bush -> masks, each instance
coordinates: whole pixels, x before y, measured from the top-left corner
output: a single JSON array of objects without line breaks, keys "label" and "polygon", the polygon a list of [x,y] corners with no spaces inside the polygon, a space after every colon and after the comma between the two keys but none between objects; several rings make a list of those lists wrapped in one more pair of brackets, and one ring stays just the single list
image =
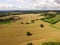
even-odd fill
[{"label": "bush", "polygon": [[44,20],[46,18],[42,18],[39,20]]},{"label": "bush", "polygon": [[28,22],[26,22],[26,24],[31,24]]},{"label": "bush", "polygon": [[21,24],[24,24],[22,21]]},{"label": "bush", "polygon": [[3,20],[5,19],[1,19],[0,22],[0,24],[4,24],[11,23],[11,21],[7,19]]},{"label": "bush", "polygon": [[39,24],[41,25],[39,26],[43,28],[45,26],[43,24]]},{"label": "bush", "polygon": [[54,45],[56,43],[54,42],[48,42],[48,45]]},{"label": "bush", "polygon": [[38,20],[40,19],[35,19]]},{"label": "bush", "polygon": [[10,18],[7,20],[14,20],[14,18]]},{"label": "bush", "polygon": [[27,31],[27,35],[30,36],[33,34],[29,32],[28,33]]},{"label": "bush", "polygon": [[0,22],[6,21],[4,19],[0,19]]},{"label": "bush", "polygon": [[42,45],[49,45],[47,44],[49,43],[46,42],[42,43]]},{"label": "bush", "polygon": [[32,43],[28,43],[27,45],[34,45]]},{"label": "bush", "polygon": [[34,21],[36,20],[31,20],[32,23],[36,22]]}]

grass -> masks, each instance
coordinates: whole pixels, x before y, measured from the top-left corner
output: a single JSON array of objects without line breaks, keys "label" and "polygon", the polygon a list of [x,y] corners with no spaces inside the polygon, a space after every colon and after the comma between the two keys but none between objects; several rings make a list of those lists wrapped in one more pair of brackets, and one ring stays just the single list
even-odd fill
[{"label": "grass", "polygon": [[56,29],[60,30],[60,28],[53,25],[49,25],[52,27]]},{"label": "grass", "polygon": [[55,17],[51,18],[43,18],[42,20],[46,22],[48,22],[52,24],[54,24],[60,21],[60,15],[56,15]]},{"label": "grass", "polygon": [[45,42],[43,43],[41,44],[43,45],[60,45],[60,42]]},{"label": "grass", "polygon": [[0,22],[0,26],[2,24],[9,24],[13,21],[9,20],[8,21],[4,21]]}]

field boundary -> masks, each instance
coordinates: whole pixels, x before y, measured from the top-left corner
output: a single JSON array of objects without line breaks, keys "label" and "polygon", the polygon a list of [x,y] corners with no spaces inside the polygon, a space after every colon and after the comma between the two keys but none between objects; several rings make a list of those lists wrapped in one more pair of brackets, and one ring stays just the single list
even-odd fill
[{"label": "field boundary", "polygon": [[60,30],[60,28],[56,27],[52,25],[49,25],[52,27],[56,29]]}]

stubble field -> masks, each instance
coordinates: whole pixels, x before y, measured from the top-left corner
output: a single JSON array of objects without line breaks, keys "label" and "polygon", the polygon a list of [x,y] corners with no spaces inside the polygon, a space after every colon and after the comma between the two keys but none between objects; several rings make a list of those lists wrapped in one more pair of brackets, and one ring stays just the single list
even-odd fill
[{"label": "stubble field", "polygon": [[[60,42],[60,38],[59,33],[60,35],[60,30],[55,28],[49,25],[51,25],[51,24],[43,21],[39,19],[44,18],[44,17],[39,14],[24,14],[22,15],[16,15],[18,16],[22,18],[23,19],[20,19],[14,22],[8,24],[4,24],[0,25],[0,45],[28,45],[26,44],[31,43],[35,45],[42,45],[43,42],[52,41],[52,42],[56,42],[56,41]],[[27,35],[27,31],[28,32],[32,33],[32,35],[30,36]],[[39,25],[43,24],[45,26],[43,28]],[[32,20],[36,21],[33,23],[30,21]],[[26,24],[27,21],[29,24]],[[23,22],[23,24],[20,23]],[[38,19],[38,20],[37,21],[37,19]],[[59,25],[60,23],[58,24]],[[55,24],[55,26],[56,26],[56,25]],[[59,27],[59,26],[58,26],[58,27]]]}]

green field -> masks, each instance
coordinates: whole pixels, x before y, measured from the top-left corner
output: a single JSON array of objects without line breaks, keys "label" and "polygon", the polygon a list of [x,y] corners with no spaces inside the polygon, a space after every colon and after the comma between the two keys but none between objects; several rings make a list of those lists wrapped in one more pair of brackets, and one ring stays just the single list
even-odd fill
[{"label": "green field", "polygon": [[43,43],[41,44],[43,45],[60,45],[60,42],[45,42]]},{"label": "green field", "polygon": [[13,21],[7,20],[9,21],[4,21],[0,22],[0,26],[2,24],[9,24]]},{"label": "green field", "polygon": [[57,23],[53,25],[49,25],[52,27],[56,29],[60,30],[60,22]]},{"label": "green field", "polygon": [[60,21],[60,15],[56,15],[55,17],[51,18],[43,18],[42,20],[46,22],[48,22],[52,24],[54,24]]}]

